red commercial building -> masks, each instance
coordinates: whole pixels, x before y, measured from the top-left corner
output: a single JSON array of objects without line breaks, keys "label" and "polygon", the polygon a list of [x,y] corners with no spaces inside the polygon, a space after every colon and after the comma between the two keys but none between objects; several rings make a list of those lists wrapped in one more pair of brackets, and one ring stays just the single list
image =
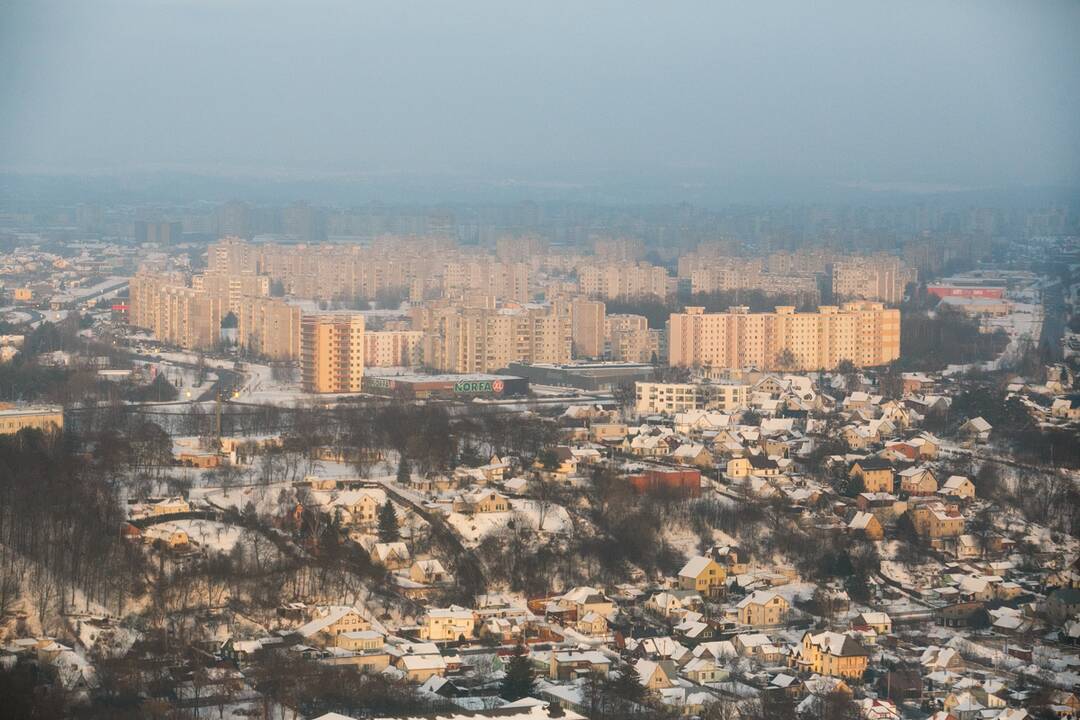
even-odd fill
[{"label": "red commercial building", "polygon": [[1004,297],[1004,287],[994,286],[974,286],[943,284],[928,285],[927,292],[939,298],[952,297],[1000,299]]},{"label": "red commercial building", "polygon": [[628,480],[637,493],[642,493],[660,491],[672,491],[690,497],[699,497],[701,488],[701,474],[699,470],[693,469],[680,469],[661,467],[650,467],[628,474]]}]

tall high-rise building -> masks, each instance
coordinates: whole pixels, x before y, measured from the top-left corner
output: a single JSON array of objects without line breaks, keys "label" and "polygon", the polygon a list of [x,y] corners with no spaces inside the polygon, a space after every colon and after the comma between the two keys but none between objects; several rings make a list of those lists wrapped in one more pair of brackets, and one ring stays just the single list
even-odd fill
[{"label": "tall high-rise building", "polygon": [[691,307],[670,316],[668,352],[670,365],[685,367],[738,368],[753,367],[764,370],[805,370],[832,369],[845,359],[860,367],[882,365],[900,357],[900,311],[874,302],[852,302],[840,306],[821,306],[816,313],[796,313],[794,307],[778,307],[772,313],[751,313],[745,308],[732,308],[726,313],[705,313],[703,308]]},{"label": "tall high-rise building", "polygon": [[157,274],[139,271],[130,282],[129,322],[134,326],[149,329],[160,341],[189,349],[211,349],[221,342],[222,319],[231,312],[237,319],[237,343],[240,347],[272,359],[285,360],[297,358],[299,348],[300,309],[281,299],[266,296],[267,280],[266,276],[214,274],[194,276],[191,286],[186,285],[183,277],[172,274]]},{"label": "tall high-rise building", "polygon": [[665,353],[662,330],[649,328],[647,319],[643,316],[630,314],[613,314],[608,316],[605,322],[605,353],[612,360],[632,362],[651,362],[663,358]]},{"label": "tall high-rise building", "polygon": [[365,348],[364,359],[365,367],[418,367],[424,362],[422,349],[424,333],[418,330],[383,330],[381,331],[366,331],[364,338]]},{"label": "tall high-rise building", "polygon": [[614,263],[633,264],[645,255],[645,247],[643,241],[637,238],[626,238],[594,237],[592,242],[595,258],[602,263]]},{"label": "tall high-rise building", "polygon": [[259,247],[246,242],[235,236],[228,236],[209,246],[207,257],[207,273],[236,275],[260,272],[259,263]]},{"label": "tall high-rise building", "polygon": [[292,360],[299,357],[302,313],[300,308],[278,298],[245,295],[239,299],[233,312],[237,317],[238,342],[240,346],[258,355],[277,360]]},{"label": "tall high-rise building", "polygon": [[898,257],[887,255],[852,257],[837,260],[831,266],[831,285],[834,298],[847,299],[862,299],[882,302],[892,305],[896,305],[902,302],[906,285],[917,281],[917,272]]},{"label": "tall high-rise building", "polygon": [[231,236],[241,238],[249,238],[252,234],[252,220],[250,208],[244,203],[237,201],[230,201],[217,208],[215,215],[217,223],[217,231],[220,236]]},{"label": "tall high-rise building", "polygon": [[226,298],[228,306],[230,311],[236,312],[239,307],[240,299],[244,297],[269,297],[270,281],[268,276],[249,273],[238,274],[220,273],[207,273],[192,277],[192,287],[199,290],[204,290],[208,293]]},{"label": "tall high-rise building", "polygon": [[670,278],[666,270],[662,267],[641,263],[634,265],[612,263],[599,265],[591,264],[578,268],[579,289],[581,293],[589,297],[612,299],[650,295],[663,298],[675,288],[676,282],[674,278]]},{"label": "tall high-rise building", "polygon": [[333,313],[304,316],[301,323],[300,344],[300,365],[303,391],[317,393],[336,393],[357,392],[361,390],[364,367],[365,344],[364,339],[365,317],[358,313]]},{"label": "tall high-rise building", "polygon": [[505,368],[512,362],[565,363],[571,359],[572,337],[572,316],[570,303],[558,302],[548,306],[534,306],[510,308],[446,307],[419,313],[416,318],[418,325],[427,329],[423,352],[425,363],[444,371],[461,373],[490,372]]},{"label": "tall high-rise building", "polygon": [[573,352],[575,357],[586,358],[598,358],[603,355],[605,342],[605,326],[606,306],[602,301],[582,299],[577,299],[572,302],[572,324]]},{"label": "tall high-rise building", "polygon": [[460,295],[464,293],[477,293],[495,298],[496,300],[523,303],[529,301],[529,266],[524,263],[506,263],[482,259],[465,259],[459,262],[447,263],[444,272],[443,291],[449,295]]},{"label": "tall high-rise building", "polygon": [[129,321],[132,325],[150,330],[160,341],[189,349],[208,348],[214,345],[220,333],[220,324],[225,306],[221,298],[209,295],[205,291],[186,286],[181,278],[171,275],[158,275],[147,273],[139,273],[130,281],[130,298]]},{"label": "tall high-rise building", "polygon": [[177,222],[134,221],[134,235],[136,243],[152,243],[162,245],[170,245],[179,241],[182,233],[182,224]]}]

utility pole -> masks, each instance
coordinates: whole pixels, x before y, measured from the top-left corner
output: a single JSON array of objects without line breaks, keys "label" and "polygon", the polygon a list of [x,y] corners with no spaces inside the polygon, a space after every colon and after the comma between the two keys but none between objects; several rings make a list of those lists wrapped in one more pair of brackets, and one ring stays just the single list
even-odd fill
[{"label": "utility pole", "polygon": [[221,438],[221,427],[222,405],[222,396],[220,390],[216,396],[215,419],[215,432],[219,445]]}]

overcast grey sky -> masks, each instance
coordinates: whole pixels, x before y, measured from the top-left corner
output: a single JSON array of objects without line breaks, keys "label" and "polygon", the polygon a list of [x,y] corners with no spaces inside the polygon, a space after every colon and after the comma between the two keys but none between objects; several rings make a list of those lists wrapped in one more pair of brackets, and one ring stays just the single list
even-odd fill
[{"label": "overcast grey sky", "polygon": [[613,177],[711,178],[893,185],[987,186],[1077,184],[1080,176],[1080,1],[925,0],[804,2],[508,2],[371,2],[364,0],[113,0],[0,2],[0,164],[4,169],[57,171],[178,169],[218,173],[458,174],[495,180],[509,178],[571,183]]}]

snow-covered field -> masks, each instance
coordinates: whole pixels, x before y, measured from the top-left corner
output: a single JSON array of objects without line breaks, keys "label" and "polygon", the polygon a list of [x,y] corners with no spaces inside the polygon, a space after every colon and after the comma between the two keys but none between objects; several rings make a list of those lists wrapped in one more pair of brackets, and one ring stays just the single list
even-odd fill
[{"label": "snow-covered field", "polygon": [[122,657],[142,635],[136,630],[113,623],[105,623],[91,616],[84,618],[75,617],[70,620],[74,625],[80,643],[92,654],[103,657]]},{"label": "snow-covered field", "polygon": [[282,490],[292,491],[293,487],[290,483],[276,483],[268,485],[250,485],[226,489],[218,488],[193,488],[190,494],[190,499],[195,505],[206,504],[219,509],[227,509],[232,508],[242,512],[250,502],[259,514],[276,514],[278,499]]},{"label": "snow-covered field", "polygon": [[218,375],[211,371],[206,371],[202,382],[198,382],[198,370],[189,367],[173,365],[163,361],[152,361],[134,360],[133,365],[138,366],[147,365],[156,368],[156,373],[164,375],[167,380],[177,388],[178,394],[177,399],[182,401],[197,399],[217,381]]},{"label": "snow-covered field", "polygon": [[[1003,317],[987,319],[986,323],[991,332],[997,329],[1005,330],[1009,338],[1009,343],[1000,355],[993,360],[978,364],[980,370],[995,371],[1010,367],[1017,362],[1028,341],[1037,345],[1042,331],[1043,315],[1043,308],[1041,304],[1020,302],[1015,302],[1011,313]],[[972,369],[977,364],[952,365],[946,368],[943,374],[950,375],[962,374]]]},{"label": "snow-covered field", "polygon": [[179,531],[186,533],[190,541],[202,548],[226,554],[232,551],[237,544],[250,532],[237,526],[209,520],[196,520],[178,520],[155,525],[147,530],[148,537],[162,532],[166,538],[172,533]]},{"label": "snow-covered field", "polygon": [[[447,521],[460,536],[466,545],[476,545],[488,534],[504,527],[514,517],[524,518],[532,529],[554,534],[568,531],[571,525],[569,514],[563,507],[549,503],[542,508],[540,502],[535,500],[515,499],[511,501],[512,511],[491,513],[478,513],[471,515],[453,512],[447,516]],[[539,527],[542,516],[543,526]]]}]

